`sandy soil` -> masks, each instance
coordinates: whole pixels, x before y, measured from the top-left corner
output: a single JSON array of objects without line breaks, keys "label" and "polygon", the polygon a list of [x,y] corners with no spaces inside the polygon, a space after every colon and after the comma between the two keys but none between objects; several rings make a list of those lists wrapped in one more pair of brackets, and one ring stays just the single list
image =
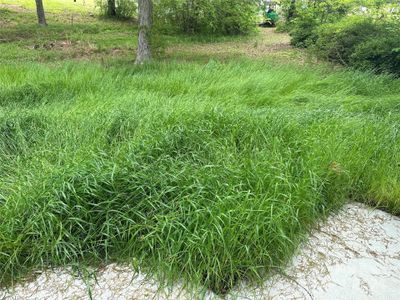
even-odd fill
[{"label": "sandy soil", "polygon": [[[332,216],[314,231],[307,244],[302,247],[290,266],[286,267],[285,274],[275,275],[260,286],[252,286],[242,281],[225,299],[343,299],[375,299],[395,300],[400,299],[400,219],[384,212],[370,209],[360,204],[348,204],[339,214]],[[179,284],[168,290],[161,290],[156,281],[147,279],[143,274],[133,275],[132,270],[125,266],[110,265],[97,274],[97,282],[93,282],[92,293],[93,299],[179,299],[198,298],[188,294]],[[40,274],[35,280],[20,284],[8,290],[0,290],[0,299],[89,299],[87,287],[82,279],[74,277],[66,270],[57,269]],[[216,299],[220,298],[210,292],[200,296],[207,299]]]}]

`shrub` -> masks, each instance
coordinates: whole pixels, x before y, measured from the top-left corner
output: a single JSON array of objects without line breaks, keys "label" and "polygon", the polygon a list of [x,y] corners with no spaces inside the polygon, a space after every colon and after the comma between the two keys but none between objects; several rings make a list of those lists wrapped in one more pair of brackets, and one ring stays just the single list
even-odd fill
[{"label": "shrub", "polygon": [[291,40],[292,45],[299,47],[306,47],[314,42],[316,38],[316,32],[317,27],[323,24],[335,22],[339,20],[345,16],[349,10],[350,6],[341,1],[335,0],[320,1],[314,0],[307,0],[309,1],[299,2],[294,12],[292,6],[287,3],[286,8],[287,12],[283,14],[294,15],[289,18],[287,15],[286,19],[290,22],[287,25],[292,39]]},{"label": "shrub", "polygon": [[257,1],[253,0],[243,0],[234,2],[227,0],[167,0],[165,1],[158,1],[154,3],[155,7],[155,20],[162,28],[175,31],[186,33],[238,34],[247,33],[254,27],[257,5]]},{"label": "shrub", "polygon": [[311,16],[306,16],[299,18],[295,19],[292,25],[292,29],[290,30],[291,42],[292,45],[298,47],[306,47],[310,42],[315,40],[316,36],[315,31],[318,25],[315,19]]},{"label": "shrub", "polygon": [[317,55],[322,58],[345,65],[352,66],[359,68],[371,68],[378,72],[390,72],[395,74],[399,74],[400,60],[400,31],[395,23],[388,23],[384,21],[378,21],[368,18],[350,17],[344,22],[336,23],[322,26],[315,31],[316,37],[315,44],[313,47]]},{"label": "shrub", "polygon": [[400,34],[392,34],[390,35],[385,35],[381,37],[368,40],[358,45],[350,57],[350,64],[358,68],[365,69],[372,69],[378,72],[387,72],[392,73],[398,76],[400,75]]},{"label": "shrub", "polygon": [[345,22],[341,22],[320,26],[316,32],[316,39],[314,47],[318,56],[326,59],[344,64],[348,64],[349,62],[350,56],[354,51],[357,45],[371,38],[377,37],[378,35],[382,33],[380,27],[375,25],[370,19],[364,18],[348,18]]}]

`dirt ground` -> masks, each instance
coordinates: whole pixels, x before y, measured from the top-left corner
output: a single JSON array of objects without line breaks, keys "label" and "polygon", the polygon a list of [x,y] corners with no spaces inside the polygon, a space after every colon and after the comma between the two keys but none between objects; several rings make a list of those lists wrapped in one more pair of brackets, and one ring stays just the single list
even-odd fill
[{"label": "dirt ground", "polygon": [[168,48],[167,52],[185,52],[211,55],[212,54],[221,54],[226,53],[244,55],[254,58],[263,57],[275,52],[291,50],[290,39],[286,33],[279,33],[273,28],[260,28],[260,36],[256,39],[250,39],[239,42],[235,41],[229,42],[221,42],[209,44],[193,44],[172,46]]},{"label": "dirt ground", "polygon": [[[227,299],[308,299],[335,300],[346,299],[396,300],[400,298],[400,219],[382,211],[372,209],[360,204],[353,203],[345,206],[343,210],[320,225],[312,234],[307,244],[303,245],[291,264],[281,274],[277,274],[268,279],[260,286],[254,286],[245,282],[241,283],[224,298]],[[113,264],[106,267],[97,274],[96,281],[92,281],[91,295],[93,299],[144,299],[192,299],[196,298],[213,299],[222,299],[210,292],[196,295],[190,294],[178,283],[169,290],[160,290],[160,286],[156,281],[149,279],[143,274],[136,274],[127,266],[121,266]],[[84,279],[72,276],[67,269],[58,269],[42,273],[32,281],[20,284],[7,290],[0,290],[0,299],[8,300],[15,299],[37,300],[48,299],[89,299],[89,291]]]},{"label": "dirt ground", "polygon": [[265,58],[276,59],[280,61],[295,61],[299,63],[303,63],[309,58],[302,50],[293,48],[290,44],[290,38],[288,34],[277,32],[275,28],[259,28],[260,34],[248,38],[241,41],[228,41],[209,43],[196,43],[171,45],[166,48],[165,55],[176,59],[184,59],[191,60],[203,57],[208,58],[212,57],[218,59],[229,59],[241,57],[245,57],[253,59],[261,59]]}]

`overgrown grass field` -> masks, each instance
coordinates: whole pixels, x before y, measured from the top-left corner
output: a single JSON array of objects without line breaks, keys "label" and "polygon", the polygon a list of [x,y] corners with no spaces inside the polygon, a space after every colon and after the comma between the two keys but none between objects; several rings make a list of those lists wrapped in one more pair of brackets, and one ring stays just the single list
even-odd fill
[{"label": "overgrown grass field", "polygon": [[[128,263],[169,282],[181,279],[196,286],[201,285],[223,294],[242,278],[258,279],[284,266],[315,224],[349,200],[362,201],[400,215],[400,80],[384,75],[333,69],[329,66],[268,59],[261,57],[252,60],[229,55],[236,41],[240,44],[248,39],[241,37],[230,38],[169,36],[171,43],[180,43],[183,48],[151,64],[140,66],[133,65],[135,25],[82,16],[75,24],[68,24],[70,14],[48,14],[49,28],[34,27],[35,17],[31,11],[16,11],[8,7],[0,10],[5,25],[0,32],[0,248],[0,287],[28,275],[34,269],[56,266],[99,266],[112,262]],[[212,60],[215,41],[227,41],[228,52],[215,51],[230,59]],[[262,36],[263,40],[286,37],[282,35],[271,36],[272,31]],[[201,54],[196,47],[183,49],[189,42],[201,44]],[[54,0],[49,12],[59,9],[61,4]],[[289,49],[297,58],[301,52]],[[279,47],[284,48],[284,43],[278,40]]]},{"label": "overgrown grass field", "polygon": [[389,77],[346,71],[333,72],[320,68],[244,60],[224,64],[212,61],[207,64],[160,62],[148,66],[107,67],[91,63],[81,63],[4,65],[0,67],[0,192],[0,266],[2,283],[15,278],[32,268],[75,263],[92,263],[124,261],[173,279],[181,277],[221,292],[227,291],[240,278],[256,278],[268,270],[282,266],[291,256],[306,233],[315,222],[350,199],[378,205],[394,213],[400,213],[399,162],[399,104],[400,82]]}]

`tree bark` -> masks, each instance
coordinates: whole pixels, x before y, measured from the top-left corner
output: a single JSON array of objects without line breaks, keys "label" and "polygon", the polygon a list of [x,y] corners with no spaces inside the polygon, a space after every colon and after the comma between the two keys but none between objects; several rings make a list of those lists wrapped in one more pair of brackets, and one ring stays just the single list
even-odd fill
[{"label": "tree bark", "polygon": [[141,64],[151,59],[150,38],[150,34],[152,26],[152,0],[138,0],[139,22],[138,45],[136,61],[137,64]]},{"label": "tree bark", "polygon": [[116,16],[116,9],[115,0],[108,0],[107,3],[107,15],[112,17]]},{"label": "tree bark", "polygon": [[36,7],[38,20],[38,24],[42,26],[46,26],[47,25],[45,15],[43,4],[42,0],[35,0],[36,2]]}]

